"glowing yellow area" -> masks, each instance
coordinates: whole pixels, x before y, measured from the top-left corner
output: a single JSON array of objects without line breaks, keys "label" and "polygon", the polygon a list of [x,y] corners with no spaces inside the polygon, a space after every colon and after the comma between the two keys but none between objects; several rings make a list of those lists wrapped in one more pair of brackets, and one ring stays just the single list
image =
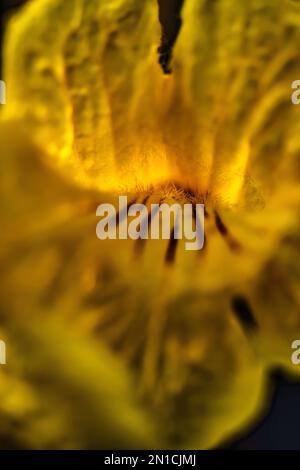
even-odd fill
[{"label": "glowing yellow area", "polygon": [[[174,50],[173,74],[165,78],[156,60],[160,34],[156,1],[147,0],[32,0],[9,24],[5,42],[4,61],[7,101],[0,127],[0,223],[5,229],[1,234],[0,263],[3,267],[0,285],[1,310],[6,316],[3,331],[15,346],[8,375],[1,368],[0,433],[19,447],[91,448],[97,446],[211,448],[247,424],[260,411],[265,401],[267,372],[276,365],[291,370],[289,351],[292,337],[300,331],[299,304],[299,211],[300,207],[299,162],[300,108],[290,104],[290,83],[300,76],[300,12],[295,2],[278,0],[186,0],[182,11],[183,25]],[[128,193],[139,202],[147,195],[159,199],[167,184],[169,200],[190,193],[207,207],[206,244],[204,252],[188,255],[179,242],[172,266],[164,262],[170,240],[148,241],[139,252],[133,240],[99,242],[95,235],[95,207],[103,201],[116,204],[118,193]],[[253,335],[247,332],[233,311],[233,299],[240,295],[248,301],[260,329]],[[14,433],[16,419],[22,421],[21,432]],[[10,389],[16,390],[11,400],[7,396]]]}]

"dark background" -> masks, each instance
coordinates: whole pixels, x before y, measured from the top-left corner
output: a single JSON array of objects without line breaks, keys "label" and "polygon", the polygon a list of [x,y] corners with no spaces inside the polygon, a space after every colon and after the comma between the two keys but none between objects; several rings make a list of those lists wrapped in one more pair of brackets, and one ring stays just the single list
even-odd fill
[{"label": "dark background", "polygon": [[[263,417],[251,426],[234,441],[225,443],[222,447],[226,449],[269,450],[300,450],[300,384],[294,383],[283,376],[280,371],[275,371],[270,378],[271,389],[273,390],[271,404]],[[177,35],[180,24],[176,10],[176,6],[181,4],[183,0],[159,0],[161,7],[160,19],[164,25],[164,38],[166,49],[172,47]],[[8,17],[12,13],[28,0],[1,0],[0,11],[0,52],[2,49],[2,43],[4,24]],[[2,78],[2,60],[0,60],[0,78]]]}]

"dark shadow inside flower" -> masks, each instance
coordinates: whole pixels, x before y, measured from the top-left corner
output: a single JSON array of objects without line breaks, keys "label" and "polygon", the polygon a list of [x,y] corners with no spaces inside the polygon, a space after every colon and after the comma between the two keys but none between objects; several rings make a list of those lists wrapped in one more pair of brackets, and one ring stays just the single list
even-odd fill
[{"label": "dark shadow inside flower", "polygon": [[[6,227],[1,246],[1,306],[5,314],[4,330],[17,344],[9,380],[25,387],[30,398],[21,408],[26,430],[17,436],[18,445],[51,447],[59,441],[61,448],[112,445],[176,447],[213,447],[245,425],[264,407],[269,371],[275,364],[291,371],[290,342],[300,330],[299,305],[299,149],[300,112],[290,103],[290,83],[299,73],[300,14],[292,3],[275,0],[241,2],[185,0],[173,3],[174,28],[166,22],[165,2],[152,1],[34,0],[10,22],[5,42],[5,77],[9,86],[9,103],[4,112],[0,130],[1,224]],[[144,221],[149,221],[152,203],[204,204],[205,248],[196,252],[185,250],[185,240],[175,239],[176,223],[172,222],[167,239],[96,239],[96,207],[103,202],[117,206],[120,194],[129,197],[125,212],[116,214],[118,228],[134,203],[143,203],[148,208]],[[16,413],[7,405],[3,410],[7,437]],[[51,426],[28,418],[30,414],[49,417]],[[85,412],[81,430],[78,421],[81,393]],[[31,361],[28,366],[18,359],[27,350]],[[47,376],[44,367],[48,360],[57,364]],[[111,380],[114,367],[117,379],[109,387],[101,377]],[[137,441],[144,419],[151,424]],[[107,436],[98,428],[101,418],[107,425]],[[114,438],[118,423],[116,405],[123,424]],[[193,227],[198,222],[195,208],[190,216]],[[163,26],[163,35],[158,64],[157,50]],[[40,398],[49,392],[49,408]],[[56,431],[65,419],[62,435]],[[69,360],[73,366],[63,375]],[[59,413],[52,412],[58,402]]]}]

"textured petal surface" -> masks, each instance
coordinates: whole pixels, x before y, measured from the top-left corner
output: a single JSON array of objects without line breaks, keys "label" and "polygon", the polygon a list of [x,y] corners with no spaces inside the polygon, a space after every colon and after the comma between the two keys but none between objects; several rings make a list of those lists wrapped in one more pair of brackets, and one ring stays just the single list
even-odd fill
[{"label": "textured petal surface", "polygon": [[[268,370],[278,365],[295,372],[290,362],[290,342],[300,334],[299,291],[299,216],[300,200],[298,139],[300,120],[299,109],[291,104],[291,83],[299,73],[299,13],[296,2],[279,0],[219,1],[185,0],[182,14],[183,25],[174,49],[173,73],[165,77],[156,61],[160,34],[157,5],[151,1],[34,0],[11,21],[6,39],[5,65],[9,94],[1,130],[0,191],[1,201],[0,222],[6,229],[1,235],[1,328],[9,343],[17,344],[14,359],[3,374],[3,438],[17,447],[117,447],[175,447],[208,448],[216,445],[248,423],[262,409],[267,397]],[[100,241],[95,236],[97,205],[106,201],[116,205],[119,192],[138,202],[205,202],[205,249],[198,253],[185,251],[183,241]],[[17,383],[15,402],[6,399],[10,383]],[[19,435],[11,430],[17,415],[24,429]],[[80,406],[84,417],[77,432]],[[20,354],[29,359],[20,363]],[[106,435],[99,423],[105,423]]]}]

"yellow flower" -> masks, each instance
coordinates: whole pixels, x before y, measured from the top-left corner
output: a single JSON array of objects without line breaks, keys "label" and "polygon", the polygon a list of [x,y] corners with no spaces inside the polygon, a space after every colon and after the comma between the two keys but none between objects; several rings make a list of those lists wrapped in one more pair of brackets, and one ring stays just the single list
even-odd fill
[{"label": "yellow flower", "polygon": [[[1,335],[8,345],[8,365],[0,368],[0,433],[6,446],[34,448],[152,448],[211,448],[247,426],[262,409],[268,397],[268,374],[274,366],[299,375],[290,360],[292,340],[300,338],[299,283],[300,278],[299,245],[300,180],[299,151],[300,111],[291,102],[291,83],[300,77],[300,6],[294,0],[185,0],[182,11],[182,25],[173,51],[172,74],[164,74],[158,62],[157,49],[161,32],[156,1],[144,0],[34,0],[10,21],[5,42],[4,64],[8,103],[2,111],[0,132],[1,310]],[[118,194],[127,194],[131,201],[205,203],[205,248],[198,253],[184,250],[184,241],[97,240],[95,208],[103,201],[117,204]],[[169,72],[164,48],[159,49],[161,64]]]}]

